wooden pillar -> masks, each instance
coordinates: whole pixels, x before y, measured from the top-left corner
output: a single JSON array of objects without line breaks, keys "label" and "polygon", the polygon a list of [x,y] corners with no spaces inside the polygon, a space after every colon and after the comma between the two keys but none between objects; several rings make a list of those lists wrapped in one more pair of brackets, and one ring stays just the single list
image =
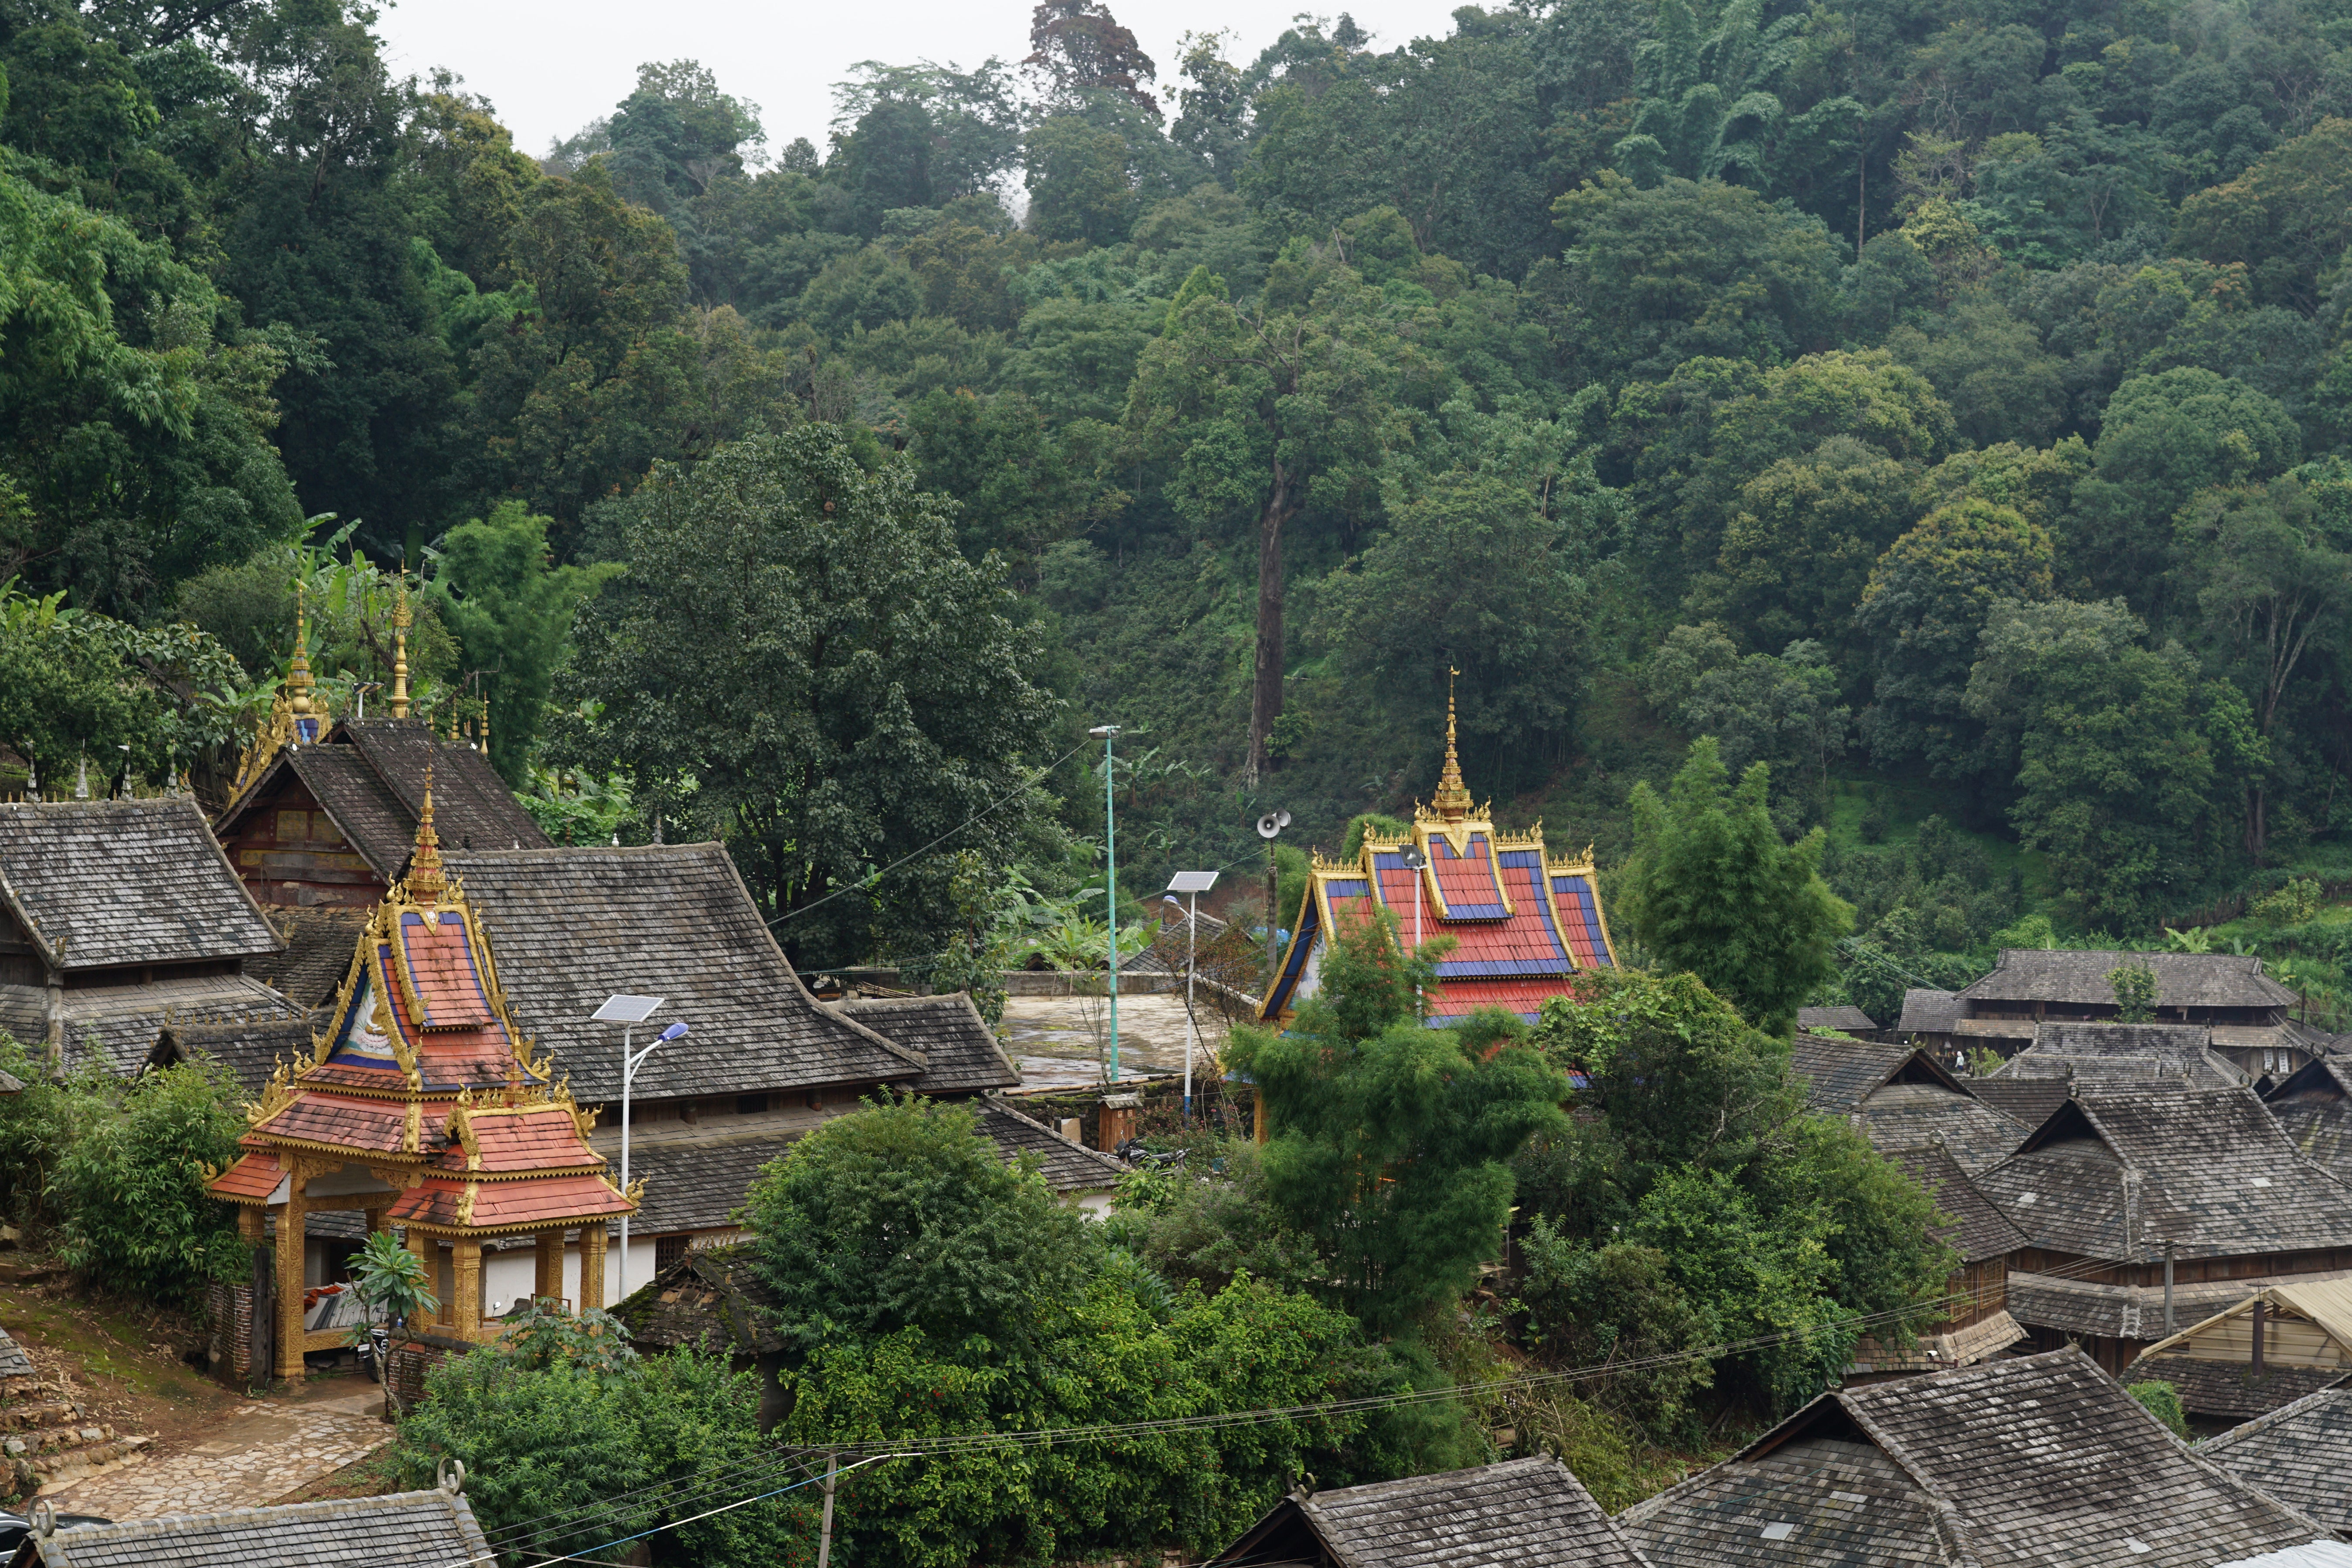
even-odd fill
[{"label": "wooden pillar", "polygon": [[290,1165],[287,1201],[278,1212],[277,1256],[278,1318],[278,1377],[299,1383],[304,1376],[303,1346],[304,1327],[302,1308],[306,1229],[305,1188],[309,1173],[299,1165]]},{"label": "wooden pillar", "polygon": [[583,1312],[593,1308],[600,1309],[604,1306],[604,1267],[607,1238],[605,1228],[601,1221],[593,1221],[582,1226],[581,1300],[575,1304],[576,1310]]},{"label": "wooden pillar", "polygon": [[561,1299],[563,1285],[564,1232],[561,1229],[541,1231],[536,1237],[533,1296],[535,1300]]},{"label": "wooden pillar", "polygon": [[253,1246],[266,1245],[268,1210],[258,1205],[243,1205],[238,1206],[237,1215],[238,1230],[241,1237]]},{"label": "wooden pillar", "polygon": [[372,1235],[385,1229],[384,1218],[386,1211],[383,1207],[365,1209],[364,1217],[366,1231]]},{"label": "wooden pillar", "polygon": [[481,1331],[482,1289],[480,1243],[478,1237],[463,1237],[453,1238],[453,1310],[450,1319],[453,1332],[460,1338],[479,1338]]}]

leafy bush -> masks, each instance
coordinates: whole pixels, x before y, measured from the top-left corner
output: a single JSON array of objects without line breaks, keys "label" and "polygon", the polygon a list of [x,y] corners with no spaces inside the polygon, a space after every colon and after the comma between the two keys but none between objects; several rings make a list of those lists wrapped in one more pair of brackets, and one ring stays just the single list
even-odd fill
[{"label": "leafy bush", "polygon": [[2184,1408],[2172,1384],[2158,1381],[2138,1383],[2126,1385],[2126,1392],[2161,1422],[2178,1437],[2187,1441],[2189,1435]]},{"label": "leafy bush", "polygon": [[2316,879],[2305,878],[2292,879],[2255,902],[2251,910],[2254,918],[2279,925],[2298,924],[2315,919],[2325,900],[2321,885]]}]

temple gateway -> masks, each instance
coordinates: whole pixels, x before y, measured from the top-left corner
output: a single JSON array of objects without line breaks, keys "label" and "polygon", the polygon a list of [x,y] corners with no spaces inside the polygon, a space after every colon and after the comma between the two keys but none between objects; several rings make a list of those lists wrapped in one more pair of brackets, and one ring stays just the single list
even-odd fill
[{"label": "temple gateway", "polygon": [[1458,943],[1437,965],[1439,984],[1427,997],[1426,1023],[1447,1027],[1480,1009],[1498,1007],[1532,1023],[1548,997],[1569,994],[1570,979],[1580,970],[1614,966],[1613,951],[1599,898],[1590,847],[1580,858],[1555,860],[1547,852],[1540,824],[1523,835],[1497,830],[1490,805],[1475,810],[1458,763],[1454,704],[1449,694],[1445,757],[1440,783],[1427,806],[1416,805],[1409,836],[1390,840],[1368,833],[1355,858],[1338,862],[1316,854],[1289,947],[1257,1015],[1261,1021],[1286,1025],[1300,1001],[1315,993],[1327,936],[1347,921],[1367,919],[1377,910],[1393,913],[1407,944],[1446,934]]}]

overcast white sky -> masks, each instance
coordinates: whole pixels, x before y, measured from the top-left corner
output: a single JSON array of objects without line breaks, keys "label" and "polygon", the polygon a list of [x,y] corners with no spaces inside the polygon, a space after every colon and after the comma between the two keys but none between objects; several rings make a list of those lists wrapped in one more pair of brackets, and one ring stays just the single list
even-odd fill
[{"label": "overcast white sky", "polygon": [[[751,0],[700,0],[681,8],[629,0],[393,0],[379,25],[394,70],[405,74],[446,66],[492,101],[521,149],[535,155],[610,109],[632,89],[639,62],[688,58],[710,67],[724,90],[759,104],[772,151],[804,135],[823,153],[832,116],[831,88],[856,60],[954,62],[968,68],[993,53],[1013,63],[1024,55],[1032,1],[885,0],[880,4],[757,4]],[[1114,0],[1113,10],[1159,65],[1164,103],[1175,82],[1178,40],[1186,30],[1232,29],[1228,57],[1245,61],[1277,37],[1298,5],[1249,5],[1235,0]],[[1418,36],[1449,34],[1454,0],[1357,0],[1313,8],[1333,16],[1346,9],[1387,48]]]}]

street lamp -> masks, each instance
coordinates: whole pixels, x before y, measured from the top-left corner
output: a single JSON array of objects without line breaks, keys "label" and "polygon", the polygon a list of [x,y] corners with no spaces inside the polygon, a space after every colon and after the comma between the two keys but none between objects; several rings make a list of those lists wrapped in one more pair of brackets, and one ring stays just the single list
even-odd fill
[{"label": "street lamp", "polygon": [[1173,876],[1166,892],[1170,895],[1186,894],[1191,901],[1188,915],[1188,951],[1186,998],[1187,1026],[1183,1110],[1188,1124],[1191,1117],[1192,1091],[1192,1077],[1196,1032],[1193,1012],[1193,984],[1197,949],[1197,900],[1200,893],[1212,889],[1218,875],[1217,871],[1180,871]]},{"label": "street lamp", "polygon": [[1118,1022],[1118,975],[1115,838],[1113,743],[1121,728],[1116,724],[1090,728],[1089,736],[1102,739],[1105,744],[1107,890],[1108,920],[1108,1027],[1109,1082],[1115,1087],[1119,1079]]},{"label": "street lamp", "polygon": [[[658,1047],[688,1033],[688,1026],[681,1021],[667,1027],[644,1052],[632,1054],[634,1025],[646,1020],[665,1003],[665,998],[624,994],[613,995],[592,1016],[592,1022],[622,1022],[625,1027],[621,1058],[621,1076],[623,1088],[621,1184],[625,1195],[629,1184],[632,1086],[636,1070]],[[622,1215],[618,1277],[620,1299],[627,1297],[628,1258],[630,1215],[625,1210]],[[604,1304],[583,1301],[582,1310]]]},{"label": "street lamp", "polygon": [[[1422,942],[1423,872],[1428,864],[1427,855],[1416,843],[1406,847],[1402,852],[1401,862],[1413,873],[1413,926],[1412,947],[1415,960]],[[1422,1001],[1421,987],[1416,979],[1416,1013],[1420,1013]]]}]

